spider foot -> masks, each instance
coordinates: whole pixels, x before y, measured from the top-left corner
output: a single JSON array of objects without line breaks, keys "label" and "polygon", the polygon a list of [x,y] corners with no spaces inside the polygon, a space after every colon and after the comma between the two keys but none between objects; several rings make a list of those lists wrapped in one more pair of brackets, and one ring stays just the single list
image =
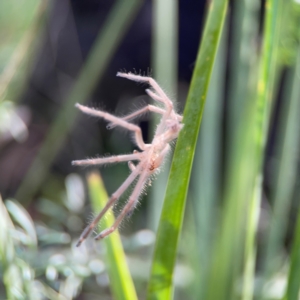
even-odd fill
[{"label": "spider foot", "polygon": [[113,232],[116,228],[112,226],[113,227],[108,228],[104,230],[95,237],[95,240],[100,240],[104,238]]}]

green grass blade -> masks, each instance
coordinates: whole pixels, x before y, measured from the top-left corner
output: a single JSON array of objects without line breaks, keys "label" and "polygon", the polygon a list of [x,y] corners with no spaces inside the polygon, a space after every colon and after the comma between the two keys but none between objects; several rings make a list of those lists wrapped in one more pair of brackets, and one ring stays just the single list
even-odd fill
[{"label": "green grass blade", "polygon": [[[221,167],[222,145],[221,141],[222,129],[222,110],[224,98],[226,55],[226,51],[228,32],[228,19],[227,19],[222,35],[211,77],[208,93],[198,140],[196,150],[191,181],[191,185],[193,193],[191,196],[192,200],[192,216],[189,218],[194,218],[196,237],[195,248],[192,249],[193,255],[189,257],[195,273],[194,291],[199,299],[202,299],[202,294],[206,287],[209,272],[211,255],[211,250],[213,243],[216,225],[216,214],[218,214],[218,208],[221,192],[221,176],[222,172]],[[200,263],[195,263],[195,256],[198,262]]]},{"label": "green grass blade", "polygon": [[[178,61],[177,57],[178,28],[178,0],[155,0],[153,3],[153,33],[152,54],[153,76],[161,85],[171,97],[177,94],[177,69]],[[167,176],[170,165],[166,163],[164,167],[165,171],[158,174],[157,179],[153,183],[150,193],[151,200],[149,204],[149,227],[156,232],[158,225],[163,203],[160,199],[163,199],[167,182]],[[154,121],[151,125],[151,133],[156,128],[159,117],[154,115]]]},{"label": "green grass blade", "polygon": [[273,97],[275,84],[278,72],[277,55],[279,40],[279,32],[281,17],[281,0],[270,0],[266,2],[266,7],[264,25],[262,53],[260,59],[259,74],[257,84],[257,99],[255,104],[254,125],[254,155],[253,159],[254,171],[253,186],[251,194],[253,195],[249,202],[249,209],[250,213],[248,217],[247,230],[245,233],[245,255],[244,260],[243,299],[252,299],[254,286],[255,274],[256,246],[256,236],[258,225],[258,215],[260,210],[262,177],[262,169],[270,119],[270,116],[273,104]]},{"label": "green grass blade", "polygon": [[26,285],[22,271],[19,266],[18,263],[20,260],[16,252],[14,241],[12,237],[12,231],[15,230],[14,226],[11,220],[7,210],[0,195],[0,267],[2,280],[6,291],[6,298],[12,300],[29,299],[25,286]]},{"label": "green grass blade", "polygon": [[257,45],[253,42],[257,37],[260,2],[259,0],[243,1],[234,1],[234,8],[232,11],[232,26],[230,50],[229,54],[230,58],[229,73],[230,71],[228,94],[228,112],[226,116],[228,142],[226,142],[227,156],[227,163],[231,162],[230,158],[235,159],[229,156],[234,152],[232,148],[236,136],[243,112],[245,106],[250,99],[250,97],[244,97],[249,93],[253,87],[251,84],[251,73],[256,66],[257,55],[255,54]]},{"label": "green grass blade", "polygon": [[[288,124],[290,124],[290,134],[286,135],[286,140],[294,144],[294,146],[290,145],[291,149],[297,150],[288,154],[291,155],[292,153],[292,158],[289,159],[291,164],[294,160],[294,165],[290,165],[290,178],[293,182],[292,184],[295,184],[296,177],[295,174],[295,169],[297,166],[296,162],[298,157],[295,152],[299,151],[299,123],[297,120],[297,116],[299,116],[299,106],[300,88],[299,83],[300,61],[300,47],[298,50],[298,56],[296,65],[296,69],[294,73],[294,78],[292,90],[291,104],[290,105],[288,120]],[[284,299],[287,300],[295,300],[299,299],[300,281],[299,282],[300,274],[300,212],[299,210],[298,215],[293,244],[290,261],[290,265],[286,293]],[[293,136],[297,141],[292,141]],[[288,151],[287,147],[287,143],[285,146],[286,151]],[[290,189],[291,187],[291,183],[288,183]],[[289,118],[293,118],[291,121]],[[282,185],[282,190],[284,187]],[[285,191],[288,192],[289,190]]]},{"label": "green grass blade", "polygon": [[172,296],[172,283],[177,250],[178,241],[181,230],[185,207],[185,203],[189,182],[192,164],[204,106],[210,81],[210,79],[222,29],[224,24],[225,15],[228,4],[226,0],[217,0],[211,2],[209,7],[208,14],[201,45],[197,60],[184,113],[184,127],[179,136],[176,147],[170,173],[164,204],[157,235],[151,274],[148,290],[147,299],[170,299]]},{"label": "green grass blade", "polygon": [[256,238],[257,226],[259,218],[259,212],[261,193],[262,193],[261,188],[262,188],[261,177],[259,177],[256,181],[253,196],[250,203],[249,207],[247,224],[247,228],[248,234],[246,234],[245,245],[245,255],[244,266],[243,281],[242,300],[249,300],[253,299],[255,279],[256,252]]},{"label": "green grass blade", "polygon": [[[119,233],[115,232],[103,240],[106,246],[107,266],[113,295],[115,300],[138,300],[132,279],[127,264],[121,241]],[[96,214],[102,210],[108,200],[108,196],[99,173],[95,172],[89,175],[87,179],[88,183],[88,188],[93,210]],[[110,227],[114,222],[114,216],[112,211],[106,215],[108,216],[103,219],[102,225],[106,228]]]},{"label": "green grass blade", "polygon": [[[3,48],[12,47],[11,51],[12,53],[7,61],[0,75],[0,99],[2,98],[18,100],[16,96],[20,94],[22,90],[22,88],[25,84],[28,66],[23,67],[24,63],[32,60],[34,50],[33,50],[36,45],[35,41],[40,32],[43,27],[42,24],[48,4],[47,0],[42,2],[30,3],[29,7],[27,7],[25,11],[20,6],[19,13],[9,16],[9,22],[15,23],[20,15],[28,14],[27,19],[34,11],[34,15],[28,19],[32,19],[28,27],[22,24],[17,25],[25,31],[21,39],[14,47],[6,45],[5,41],[1,46]],[[7,24],[1,24],[0,21],[1,28],[5,28],[5,35],[8,35],[7,28]],[[5,7],[2,2],[0,5],[0,10],[6,11]],[[12,35],[16,35],[13,31],[8,33]],[[1,68],[1,60],[0,62],[0,70]],[[17,80],[13,79],[17,76]],[[2,57],[1,52],[0,57]],[[0,34],[1,36],[1,29]]]},{"label": "green grass blade", "polygon": [[299,252],[300,246],[300,212],[299,210],[297,221],[296,229],[294,235],[294,241],[291,255],[290,264],[286,294],[284,298],[284,300],[298,300],[299,298],[300,284],[300,250]]},{"label": "green grass blade", "polygon": [[277,57],[279,34],[281,11],[280,9],[281,5],[281,0],[268,0],[266,3],[266,11],[262,52],[260,64],[260,70],[257,87],[257,100],[256,105],[257,109],[256,116],[257,121],[255,125],[257,126],[256,135],[256,140],[258,156],[261,156],[258,160],[258,168],[260,173],[261,165],[263,157],[263,151],[265,147],[267,134],[269,123],[269,119],[272,106],[272,100],[274,85],[276,77]]},{"label": "green grass blade", "polygon": [[[271,106],[271,99],[274,82],[274,76],[276,57],[275,51],[277,44],[276,31],[278,23],[278,0],[267,2],[263,47],[258,84],[257,101],[249,101],[249,105],[245,107],[245,113],[238,128],[237,136],[234,141],[232,157],[225,184],[225,201],[219,235],[214,248],[213,264],[211,270],[207,292],[206,300],[236,299],[241,297],[236,292],[236,285],[241,273],[242,266],[247,268],[243,271],[246,276],[244,283],[244,298],[251,297],[254,279],[253,264],[255,257],[255,235],[257,231],[257,213],[259,209],[260,202],[256,195],[262,181],[261,174],[261,169]],[[246,256],[242,265],[245,245],[246,247]],[[251,216],[245,213],[251,211]]]},{"label": "green grass blade", "polygon": [[299,51],[296,68],[292,74],[294,76],[289,76],[287,82],[287,90],[291,92],[290,98],[284,101],[281,113],[280,139],[277,143],[280,145],[281,151],[278,173],[275,190],[273,215],[271,221],[270,230],[267,247],[266,262],[266,267],[268,274],[278,266],[278,262],[282,263],[282,260],[278,256],[281,251],[281,247],[284,243],[284,236],[285,236],[288,224],[288,216],[291,208],[292,196],[297,180],[297,163],[299,155],[300,136],[299,135],[299,124],[300,104],[299,100],[300,94],[299,76],[300,68],[300,51]]},{"label": "green grass blade", "polygon": [[36,158],[16,194],[16,198],[25,205],[29,203],[43,181],[54,158],[62,145],[66,135],[70,129],[74,122],[78,112],[74,107],[75,103],[83,103],[88,97],[98,83],[115,51],[126,31],[142,1],[138,0],[123,1],[121,0],[114,5],[102,30],[97,39],[85,64],[82,68],[80,75],[66,99],[65,103],[50,130]]}]

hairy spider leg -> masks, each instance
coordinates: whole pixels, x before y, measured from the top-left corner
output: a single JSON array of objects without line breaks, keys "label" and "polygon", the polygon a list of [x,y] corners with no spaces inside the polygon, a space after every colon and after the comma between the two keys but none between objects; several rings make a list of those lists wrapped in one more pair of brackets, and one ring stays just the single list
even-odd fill
[{"label": "hairy spider leg", "polygon": [[[146,89],[146,91],[148,94],[152,99],[157,101],[160,102],[164,103],[164,102],[161,97],[160,97],[149,89]],[[180,115],[176,113],[175,114],[177,118],[180,122],[183,120],[183,116]]]},{"label": "hairy spider leg", "polygon": [[[153,105],[148,105],[132,113],[127,115],[127,116],[120,118],[123,120],[128,121],[133,119],[147,112],[154,112],[162,115],[166,112],[164,110],[160,108]],[[116,124],[109,123],[107,127],[107,129],[111,129],[117,126]]]},{"label": "hairy spider leg", "polygon": [[148,146],[143,141],[141,129],[136,125],[132,124],[106,112],[105,112],[84,106],[77,103],[76,106],[78,108],[83,112],[89,115],[90,115],[103,118],[115,124],[135,133],[135,138],[137,145],[140,149],[145,150]]},{"label": "hairy spider leg", "polygon": [[127,203],[117,218],[112,226],[104,230],[95,237],[95,240],[99,240],[102,239],[116,230],[122,221],[125,217],[132,209],[135,205],[137,201],[137,200],[141,193],[146,182],[147,178],[149,174],[149,171],[145,170],[140,176],[136,185]]},{"label": "hairy spider leg", "polygon": [[98,165],[111,163],[115,163],[129,161],[136,160],[140,160],[141,156],[141,153],[137,152],[138,153],[124,155],[108,156],[110,157],[94,158],[90,159],[78,160],[72,161],[72,165],[83,166],[94,165]]},{"label": "hairy spider leg", "polygon": [[158,96],[154,93],[148,92],[149,95],[152,94],[154,100],[160,101],[164,103],[166,109],[166,113],[162,115],[162,119],[158,125],[157,130],[155,134],[155,137],[161,134],[164,130],[164,125],[172,112],[174,111],[174,108],[173,103],[164,92],[158,84],[153,78],[149,77],[145,77],[140,75],[136,75],[131,73],[123,73],[119,72],[118,71],[117,76],[129,79],[138,82],[144,82],[149,84],[154,90],[158,95]]},{"label": "hairy spider leg", "polygon": [[132,171],[133,171],[136,169],[136,165],[135,167],[134,163],[131,162],[133,161],[129,161],[128,164],[129,169]]},{"label": "hairy spider leg", "polygon": [[91,232],[108,210],[120,197],[136,178],[140,173],[140,171],[142,168],[139,164],[136,168],[122,184],[117,190],[113,193],[103,209],[102,210],[96,217],[92,222],[92,223],[85,228],[78,241],[76,245],[78,247],[80,246],[82,242],[86,239]]},{"label": "hairy spider leg", "polygon": [[162,98],[149,89],[147,89],[145,90],[148,95],[154,100],[158,102],[160,102],[164,104],[165,104],[165,101],[162,99],[164,98]]},{"label": "hairy spider leg", "polygon": [[167,96],[155,80],[151,77],[144,76],[132,74],[133,73],[125,73],[119,72],[118,71],[117,76],[125,78],[138,82],[144,82],[149,84],[157,93],[160,96],[161,100],[165,105],[167,109],[168,113],[170,113],[173,109],[173,104],[172,102]]}]

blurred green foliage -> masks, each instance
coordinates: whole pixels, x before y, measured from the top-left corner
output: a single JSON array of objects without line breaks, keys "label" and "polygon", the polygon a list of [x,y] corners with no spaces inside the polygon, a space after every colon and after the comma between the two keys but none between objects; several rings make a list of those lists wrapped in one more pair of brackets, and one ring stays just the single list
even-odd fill
[{"label": "blurred green foliage", "polygon": [[[79,249],[75,247],[76,241],[90,214],[96,215],[108,198],[98,173],[89,174],[85,180],[77,174],[70,174],[65,178],[49,169],[75,117],[74,101],[85,101],[107,67],[109,61],[140,7],[141,1],[128,0],[116,2],[75,84],[59,117],[55,118],[49,134],[29,172],[21,184],[16,199],[0,199],[0,299],[7,299],[151,299],[244,299],[276,299],[295,300],[299,298],[300,243],[299,186],[299,135],[300,93],[299,89],[300,51],[300,3],[293,0],[240,0],[234,1],[225,15],[227,0],[207,1],[207,14],[184,115],[185,126],[178,140],[161,217],[159,203],[163,199],[157,199],[148,221],[140,223],[153,225],[160,219],[156,243],[154,248],[155,234],[147,228],[121,237],[116,233],[103,242],[85,241]],[[37,41],[32,42],[37,33],[38,24],[48,12],[49,3],[33,0],[21,1],[12,0],[0,2],[0,140],[3,146],[14,140],[22,144],[28,137],[27,123],[20,118],[17,94],[8,92],[26,84],[26,74],[23,63],[32,61],[32,45],[38,47]],[[155,5],[154,17],[156,37],[153,41],[153,60],[158,66],[155,75],[162,84],[164,78],[172,91],[176,87],[177,53],[174,44],[178,39],[178,1]],[[110,175],[111,182],[106,186],[113,187],[125,171],[117,168]],[[32,198],[44,179],[47,183],[37,198]],[[112,214],[99,225],[107,227],[114,219]],[[155,195],[162,195],[163,185],[153,186]],[[86,199],[91,199],[91,208]]]}]

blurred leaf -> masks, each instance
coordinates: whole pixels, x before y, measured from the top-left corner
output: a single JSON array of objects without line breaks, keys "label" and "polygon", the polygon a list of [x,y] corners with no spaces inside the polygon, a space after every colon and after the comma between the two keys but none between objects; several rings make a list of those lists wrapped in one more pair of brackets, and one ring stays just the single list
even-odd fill
[{"label": "blurred leaf", "polygon": [[291,0],[292,1],[284,1],[283,9],[284,9],[283,15],[282,26],[280,32],[280,42],[278,52],[278,59],[281,64],[290,66],[294,66],[297,56],[297,50],[299,45],[300,39],[300,5],[299,1],[295,1]]},{"label": "blurred leaf", "polygon": [[33,56],[33,50],[36,46],[37,37],[42,27],[41,25],[41,21],[44,17],[48,2],[47,0],[40,1],[36,0],[28,0],[25,2],[20,2],[16,0],[12,0],[10,1],[0,1],[0,42],[2,47],[0,47],[0,99],[3,97],[16,100],[18,94],[23,88],[28,75],[28,62],[32,60]]},{"label": "blurred leaf", "polygon": [[35,228],[33,221],[27,211],[17,202],[9,200],[8,201],[7,199],[6,204],[7,209],[12,216],[15,221],[23,228],[31,239],[31,244],[37,246],[37,238]]},{"label": "blurred leaf", "polygon": [[300,284],[300,279],[299,281],[300,275],[300,211],[299,209],[296,227],[294,234],[294,238],[291,256],[290,261],[288,280],[286,292],[284,299],[285,300],[298,300],[299,298]]},{"label": "blurred leaf", "polygon": [[[128,268],[119,233],[115,232],[107,237],[101,242],[105,243],[107,251],[106,255],[108,260],[107,267],[113,294],[116,300],[124,299],[131,300],[137,299],[137,297],[132,279]],[[108,200],[108,196],[105,190],[103,183],[99,174],[95,172],[89,175],[87,179],[88,183],[88,187],[93,209],[94,212],[98,214],[105,205]],[[110,209],[103,220],[103,225],[106,228],[110,227],[114,222],[113,212]]]},{"label": "blurred leaf", "polygon": [[[17,108],[12,102],[8,101],[4,101],[0,103],[0,127],[1,139],[5,139],[3,137],[9,133],[15,140],[19,142],[23,142],[27,139],[28,135],[28,131],[27,126],[17,113]],[[7,136],[6,139],[8,139]]]},{"label": "blurred leaf", "polygon": [[80,176],[76,174],[69,174],[66,179],[65,182],[66,187],[67,197],[65,200],[65,204],[69,210],[75,213],[82,211],[84,204],[85,199],[84,194],[84,187],[83,182]]},{"label": "blurred leaf", "polygon": [[49,231],[49,232],[44,234],[39,237],[39,239],[43,246],[57,244],[69,244],[71,240],[69,234],[62,232]]},{"label": "blurred leaf", "polygon": [[[153,32],[152,55],[153,75],[157,82],[161,84],[168,94],[173,96],[177,94],[178,61],[178,51],[177,47],[178,39],[178,18],[179,0],[155,0],[152,5],[153,17]],[[156,231],[161,213],[163,202],[160,200],[164,197],[165,189],[167,182],[168,172],[170,168],[169,160],[164,164],[164,172],[157,174],[157,178],[153,182],[151,190],[149,192],[150,198],[148,211],[149,228]],[[153,114],[152,120],[150,128],[152,137],[160,117]]]},{"label": "blurred leaf", "polygon": [[[222,110],[224,98],[226,57],[226,52],[228,32],[228,19],[227,17],[221,39],[212,73],[206,102],[196,150],[191,181],[192,215],[196,226],[195,231],[195,238],[196,242],[193,248],[194,255],[192,255],[190,250],[183,246],[186,251],[186,255],[189,259],[191,264],[198,275],[194,279],[195,284],[191,294],[196,293],[201,298],[208,279],[212,251],[211,251],[215,234],[219,212],[217,208],[220,204],[222,166],[221,168],[222,146]],[[185,216],[189,219],[189,214]]]},{"label": "blurred leaf", "polygon": [[10,230],[14,229],[14,227],[6,208],[2,200],[1,195],[0,198],[0,254],[1,264],[8,264],[12,262],[14,258],[15,253],[14,252],[14,246],[12,241],[10,237]]},{"label": "blurred leaf", "polygon": [[54,219],[55,220],[57,220],[64,224],[66,220],[68,215],[68,211],[65,208],[60,206],[59,204],[54,202],[47,199],[40,199],[40,200],[37,205],[37,209],[42,213]]}]

